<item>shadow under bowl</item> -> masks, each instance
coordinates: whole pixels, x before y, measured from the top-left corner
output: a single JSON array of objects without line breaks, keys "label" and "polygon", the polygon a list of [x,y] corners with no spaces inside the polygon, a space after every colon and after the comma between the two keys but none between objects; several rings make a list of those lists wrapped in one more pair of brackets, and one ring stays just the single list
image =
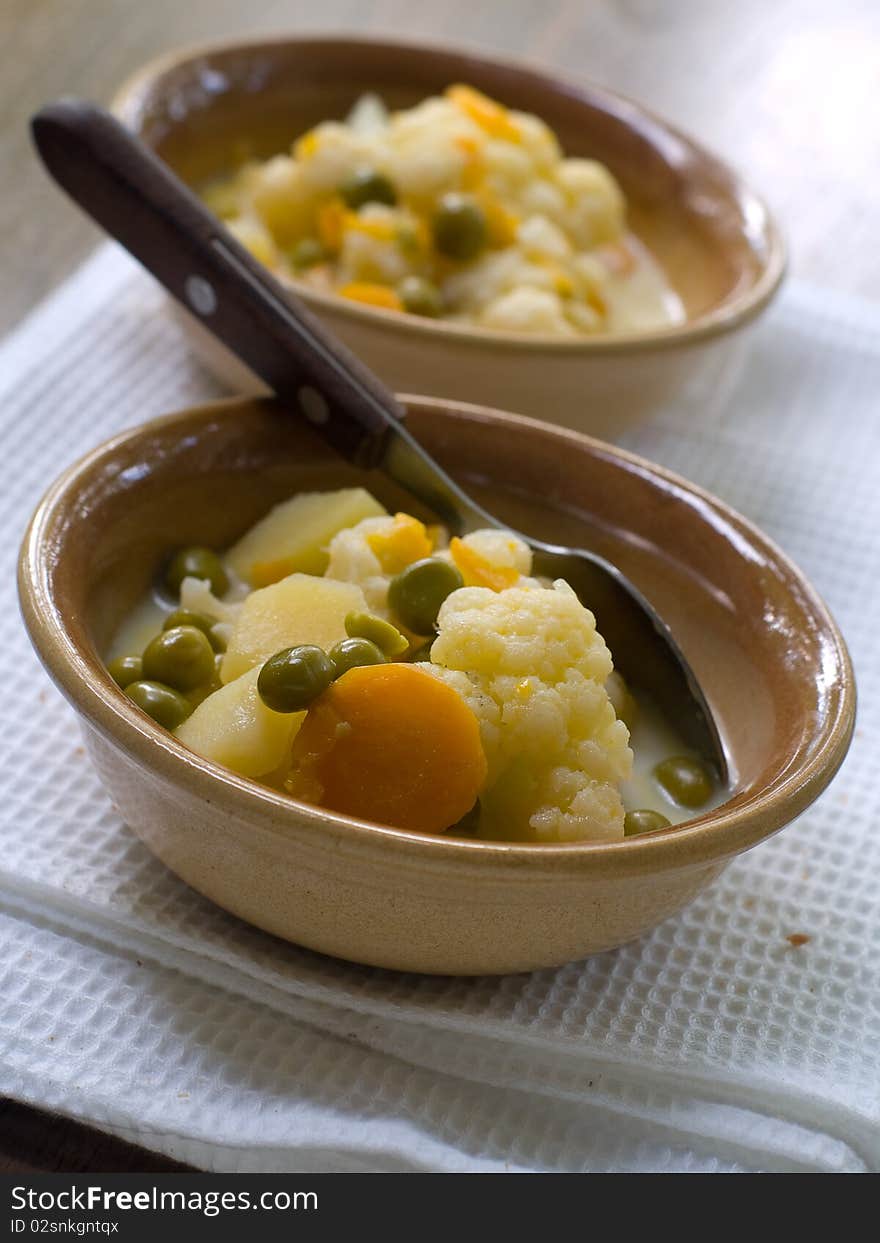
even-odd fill
[{"label": "shadow under bowl", "polygon": [[121,816],[170,869],[228,911],[285,939],[356,962],[412,971],[457,974],[504,973],[553,965],[634,940],[693,899],[737,855],[786,825],[826,787],[847,751],[854,721],[855,687],[846,648],[831,615],[801,574],[768,539],[724,504],[663,469],[576,433],[479,407],[405,397],[411,430],[446,469],[506,521],[540,537],[589,547],[617,563],[668,620],[713,707],[731,760],[731,792],[725,804],[681,826],[612,843],[510,844],[421,835],[360,822],[295,801],[200,758],[141,713],[110,679],[100,658],[116,628],[146,590],[169,551],[187,542],[226,547],[275,503],[297,491],[362,483],[392,508],[413,503],[383,478],[342,464],[311,430],[269,400],[234,400],[180,412],[128,431],[96,449],[57,480],[37,509],[22,549],[19,582],[25,623],[45,667],[80,715],[90,755]]}]

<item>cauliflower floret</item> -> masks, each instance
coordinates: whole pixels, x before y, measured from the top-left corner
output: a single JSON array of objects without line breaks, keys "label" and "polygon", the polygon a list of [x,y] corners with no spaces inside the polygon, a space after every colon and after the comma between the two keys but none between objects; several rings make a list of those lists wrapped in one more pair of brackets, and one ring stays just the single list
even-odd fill
[{"label": "cauliflower floret", "polygon": [[[371,611],[388,618],[388,588],[392,577],[411,562],[430,555],[454,562],[453,554],[446,545],[446,532],[441,528],[432,528],[431,532],[409,514],[398,514],[394,516],[371,517],[337,533],[330,543],[326,576],[360,585]],[[488,529],[470,533],[457,542],[472,553],[475,570],[489,575],[500,570],[505,585],[537,585],[536,580],[529,578],[532,561],[531,550],[519,537],[506,530]]]},{"label": "cauliflower floret", "polygon": [[259,220],[248,216],[242,216],[226,221],[226,226],[235,239],[261,263],[269,267],[277,266],[280,256],[272,235]]},{"label": "cauliflower floret", "polygon": [[556,136],[547,124],[532,114],[511,110],[509,115],[516,126],[523,146],[528,153],[536,170],[542,171],[551,170],[561,158],[562,153]]},{"label": "cauliflower floret", "polygon": [[526,587],[540,585],[536,579],[530,577],[532,565],[532,551],[521,538],[507,530],[483,529],[452,540],[448,549],[438,554],[458,567],[466,586],[488,587],[494,591],[500,591],[513,586]]},{"label": "cauliflower floret", "polygon": [[356,133],[342,123],[329,121],[318,125],[294,145],[294,155],[299,161],[304,185],[311,194],[334,193],[355,169],[361,166],[377,167],[384,171],[389,156],[381,139]]},{"label": "cauliflower floret", "polygon": [[563,231],[545,216],[536,213],[523,221],[518,228],[518,242],[527,254],[533,254],[557,260],[566,260],[571,256],[572,248]]},{"label": "cauliflower floret", "polygon": [[337,279],[343,284],[349,281],[366,281],[394,285],[412,270],[411,264],[398,242],[398,234],[404,219],[400,213],[383,205],[370,204],[360,209],[355,220],[346,227],[337,263]]},{"label": "cauliflower floret", "polygon": [[329,546],[329,559],[325,577],[360,585],[369,608],[377,615],[388,618],[387,594],[391,576],[384,571],[378,556],[370,546],[369,537],[377,533],[388,534],[393,528],[396,520],[390,516],[364,519],[352,527],[341,530],[333,538]]},{"label": "cauliflower floret", "polygon": [[610,172],[598,161],[570,157],[561,161],[556,171],[556,181],[570,201],[567,219],[568,231],[578,246],[589,249],[604,242],[617,240],[624,231],[625,200],[620,187]]},{"label": "cauliflower floret", "polygon": [[430,671],[458,691],[478,718],[489,768],[486,786],[481,796],[480,834],[489,837],[535,841],[602,840],[623,837],[624,810],[618,787],[631,774],[632,758],[626,726],[618,720],[604,685],[612,670],[612,659],[591,615],[568,585],[560,580],[550,588],[515,586],[500,592],[469,586],[450,594],[439,612],[439,633],[432,647]]},{"label": "cauliflower floret", "polygon": [[287,155],[278,155],[267,161],[249,179],[250,202],[257,216],[279,246],[289,246],[312,229],[315,211],[315,202],[312,194],[305,182],[302,166]]},{"label": "cauliflower floret", "polygon": [[516,193],[516,199],[524,215],[540,214],[564,228],[567,205],[564,194],[548,177],[531,179],[521,186]]},{"label": "cauliflower floret", "polygon": [[223,623],[234,624],[237,620],[248,591],[248,587],[239,580],[232,580],[226,600],[222,600],[212,593],[210,581],[187,575],[182,581],[179,596],[181,609],[205,615]]},{"label": "cauliflower floret", "polygon": [[467,147],[481,146],[485,137],[479,128],[446,99],[431,98],[411,109],[393,114],[387,132],[389,174],[402,195],[428,201],[446,191],[458,188],[468,162]]},{"label": "cauliflower floret", "polygon": [[529,181],[533,174],[532,160],[522,146],[503,139],[487,139],[483,148],[483,156],[488,184],[497,193],[503,196],[514,194]]},{"label": "cauliflower floret", "polygon": [[509,568],[517,571],[518,575],[527,576],[531,574],[532,564],[532,553],[528,545],[520,538],[508,530],[490,529],[483,529],[465,535],[460,542],[470,548],[483,560],[494,568]]},{"label": "cauliflower floret", "polygon": [[537,332],[560,336],[571,336],[575,331],[565,317],[562,301],[556,293],[549,289],[540,289],[530,285],[522,285],[500,296],[485,306],[479,317],[479,322],[482,326],[496,330],[516,332]]}]

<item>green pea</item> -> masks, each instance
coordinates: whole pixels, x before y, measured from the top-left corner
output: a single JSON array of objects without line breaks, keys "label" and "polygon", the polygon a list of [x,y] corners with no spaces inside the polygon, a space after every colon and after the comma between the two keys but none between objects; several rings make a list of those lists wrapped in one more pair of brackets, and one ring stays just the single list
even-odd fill
[{"label": "green pea", "polygon": [[138,680],[142,677],[142,661],[140,656],[129,655],[118,657],[108,663],[107,668],[110,675],[123,690],[131,683]]},{"label": "green pea", "polygon": [[167,630],[181,626],[195,627],[205,634],[215,652],[225,651],[226,643],[220,636],[213,633],[213,628],[216,624],[215,619],[203,614],[184,609],[178,609],[167,615],[163,622],[162,630]]},{"label": "green pea", "polygon": [[229,584],[228,576],[220,558],[214,551],[206,547],[193,546],[180,549],[171,559],[165,571],[165,585],[172,594],[178,596],[182,582],[185,577],[193,577],[208,581],[212,592],[220,597],[228,590]]},{"label": "green pea", "polygon": [[433,637],[416,649],[411,653],[409,659],[411,663],[428,663],[431,659],[431,651],[433,644]]},{"label": "green pea", "polygon": [[433,219],[432,228],[435,247],[440,253],[460,261],[467,261],[476,257],[486,246],[488,234],[486,217],[480,207],[471,199],[464,195],[452,192],[443,196]]},{"label": "green pea", "polygon": [[346,615],[344,624],[348,637],[368,640],[375,644],[385,656],[399,656],[408,649],[409,642],[392,624],[377,616],[363,612],[354,611]]},{"label": "green pea", "polygon": [[336,679],[340,677],[350,669],[356,667],[386,663],[386,656],[376,643],[361,637],[350,637],[339,642],[332,647],[328,654],[334,666]]},{"label": "green pea", "polygon": [[304,237],[297,242],[289,252],[289,258],[293,267],[298,270],[304,270],[319,264],[327,257],[323,246],[317,238],[309,237]]},{"label": "green pea", "polygon": [[406,311],[420,316],[435,318],[442,314],[443,306],[442,297],[438,288],[434,283],[416,275],[408,275],[397,284],[397,292]]},{"label": "green pea", "polygon": [[174,730],[191,714],[192,706],[185,697],[173,688],[156,681],[148,680],[137,680],[124,689],[126,694],[140,708],[158,724],[169,730]]},{"label": "green pea", "polygon": [[336,666],[321,648],[311,645],[300,645],[281,650],[266,661],[259,674],[257,684],[258,693],[265,704],[276,712],[289,713],[305,710],[329,686],[336,676]]},{"label": "green pea", "polygon": [[340,185],[339,192],[348,207],[355,210],[372,201],[394,207],[398,199],[394,186],[387,176],[373,168],[365,167],[356,170]]},{"label": "green pea", "polygon": [[183,692],[190,691],[212,680],[215,670],[215,655],[207,636],[194,626],[178,626],[163,631],[149,643],[143,654],[143,674],[147,680],[163,683]]},{"label": "green pea", "polygon": [[624,830],[625,836],[633,836],[671,826],[670,821],[659,813],[648,808],[626,812],[624,822]]},{"label": "green pea", "polygon": [[700,807],[708,801],[713,791],[713,783],[710,773],[700,761],[687,756],[673,756],[658,764],[654,770],[654,776],[661,786],[677,803],[692,809]]},{"label": "green pea", "polygon": [[441,605],[451,592],[463,586],[462,576],[455,566],[438,558],[426,558],[412,563],[392,579],[389,585],[388,600],[390,608],[403,626],[417,634],[425,635],[430,634],[435,625]]}]

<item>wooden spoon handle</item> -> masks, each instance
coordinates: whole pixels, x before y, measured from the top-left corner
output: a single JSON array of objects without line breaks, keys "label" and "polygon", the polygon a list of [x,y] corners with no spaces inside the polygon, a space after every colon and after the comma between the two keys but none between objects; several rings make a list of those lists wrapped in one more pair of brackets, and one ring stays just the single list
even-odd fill
[{"label": "wooden spoon handle", "polygon": [[388,432],[405,413],[393,394],[247,252],[168,167],[106,111],[90,103],[69,98],[46,106],[31,119],[34,141],[45,166],[62,188],[94,219],[164,285],[166,289],[257,374],[285,404],[301,412],[331,446],[355,464],[369,468],[380,462]]}]

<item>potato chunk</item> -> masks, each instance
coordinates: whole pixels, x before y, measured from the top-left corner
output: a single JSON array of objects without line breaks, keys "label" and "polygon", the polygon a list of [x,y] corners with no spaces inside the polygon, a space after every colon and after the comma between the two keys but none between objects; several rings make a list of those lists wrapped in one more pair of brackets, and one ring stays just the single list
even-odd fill
[{"label": "potato chunk", "polygon": [[365,518],[386,515],[386,510],[364,488],[349,488],[325,493],[304,493],[276,506],[232,547],[227,556],[228,563],[237,574],[254,587],[261,588],[276,582],[295,572],[316,575],[324,574],[328,564],[328,547],[333,536],[340,530],[353,526]]},{"label": "potato chunk", "polygon": [[351,611],[368,611],[363,593],[358,586],[295,572],[280,582],[251,593],[244,602],[234,628],[221,669],[221,681],[229,683],[282,649],[299,644],[314,644],[326,650],[346,636],[344,618]]},{"label": "potato chunk", "polygon": [[306,713],[281,714],[270,710],[262,701],[257,691],[258,667],[253,669],[209,695],[174,732],[181,741],[207,759],[227,767],[244,776],[254,778],[262,777],[280,768],[288,756],[292,740]]}]

